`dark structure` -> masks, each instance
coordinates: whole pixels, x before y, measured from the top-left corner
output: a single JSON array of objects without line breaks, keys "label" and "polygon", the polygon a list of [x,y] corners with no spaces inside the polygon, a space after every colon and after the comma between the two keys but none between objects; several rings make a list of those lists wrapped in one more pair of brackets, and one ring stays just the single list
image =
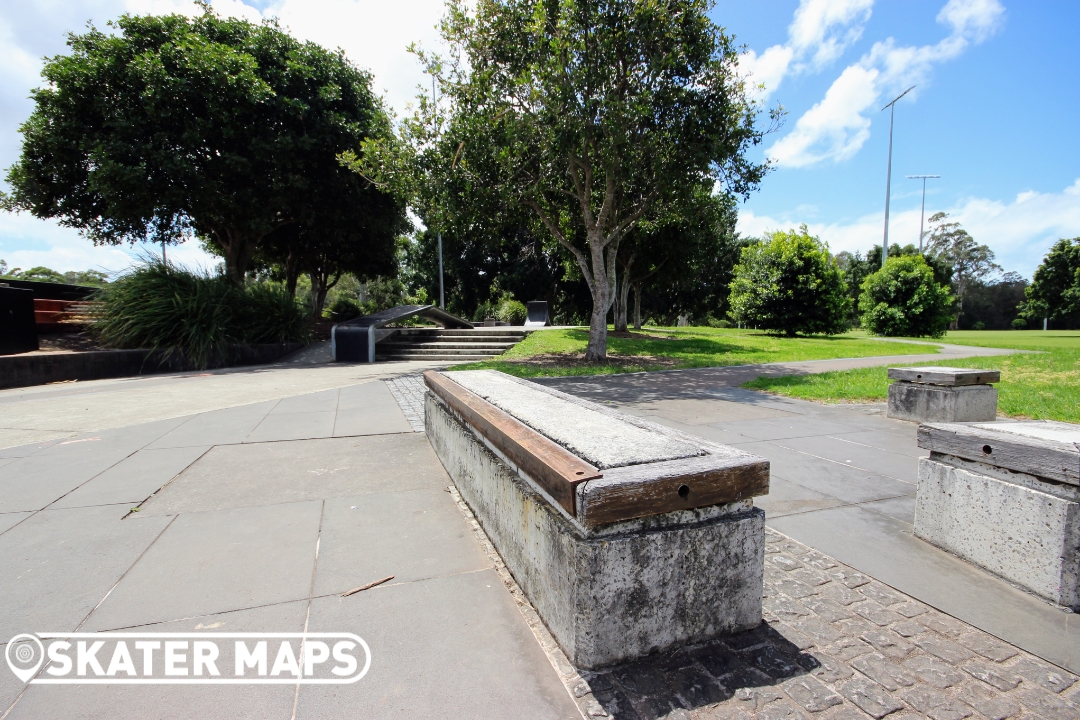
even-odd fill
[{"label": "dark structure", "polygon": [[0,282],[0,355],[4,355],[28,352],[39,349],[34,309],[34,294],[32,290],[13,287]]},{"label": "dark structure", "polygon": [[527,307],[527,317],[524,325],[526,328],[547,326],[548,320],[548,305],[546,301],[529,301]]},{"label": "dark structure", "polygon": [[375,343],[381,339],[379,329],[389,324],[402,321],[415,316],[430,320],[441,328],[460,329],[473,329],[473,325],[467,321],[450,314],[432,305],[402,305],[335,325],[332,329],[331,338],[333,357],[336,362],[375,362]]}]

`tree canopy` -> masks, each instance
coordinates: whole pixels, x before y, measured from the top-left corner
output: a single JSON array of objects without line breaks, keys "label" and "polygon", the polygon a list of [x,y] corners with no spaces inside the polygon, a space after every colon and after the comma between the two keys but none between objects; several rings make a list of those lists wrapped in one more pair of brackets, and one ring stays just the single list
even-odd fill
[{"label": "tree canopy", "polygon": [[805,225],[797,231],[776,231],[766,236],[762,241],[743,248],[731,282],[730,315],[739,322],[793,336],[797,333],[816,334],[837,334],[849,328],[850,300],[841,270],[823,242],[810,235]]},{"label": "tree canopy", "polygon": [[1026,289],[1026,301],[1023,306],[1022,314],[1030,323],[1046,318],[1055,323],[1055,327],[1071,328],[1080,327],[1080,237],[1071,239],[1060,239],[1051,249],[1035,272],[1031,283]]},{"label": "tree canopy", "polygon": [[228,277],[240,281],[259,243],[277,228],[311,219],[312,211],[367,212],[366,181],[339,167],[338,154],[361,146],[365,139],[390,133],[390,124],[379,100],[371,91],[369,74],[351,64],[342,54],[291,37],[273,22],[256,23],[216,16],[208,8],[201,17],[125,15],[113,23],[115,35],[94,29],[67,37],[71,53],[47,59],[43,71],[46,86],[33,92],[35,110],[22,128],[22,155],[6,174],[12,188],[3,205],[76,228],[96,243],[115,244],[140,241],[175,243],[197,233],[222,250]]},{"label": "tree canopy", "polygon": [[881,269],[865,278],[859,303],[863,326],[873,334],[889,336],[941,337],[954,317],[953,308],[954,300],[947,285],[938,282],[932,269],[921,255],[890,256]]},{"label": "tree canopy", "polygon": [[[408,164],[397,161],[411,152],[426,182],[437,184],[443,194],[472,198],[478,205],[530,210],[584,278],[592,298],[590,340],[585,356],[592,361],[606,357],[606,316],[616,296],[616,260],[622,240],[637,223],[651,214],[661,217],[701,184],[719,181],[734,195],[745,195],[755,189],[767,167],[747,160],[746,151],[763,136],[755,124],[758,111],[737,74],[737,47],[708,17],[708,0],[667,0],[660,2],[583,3],[572,0],[483,0],[471,5],[452,0],[441,28],[451,52],[447,60],[422,55],[437,79],[445,115],[422,103],[419,118],[426,126],[405,134],[409,150],[399,146],[365,156],[359,164],[374,176]],[[425,221],[439,222],[435,211]]]}]

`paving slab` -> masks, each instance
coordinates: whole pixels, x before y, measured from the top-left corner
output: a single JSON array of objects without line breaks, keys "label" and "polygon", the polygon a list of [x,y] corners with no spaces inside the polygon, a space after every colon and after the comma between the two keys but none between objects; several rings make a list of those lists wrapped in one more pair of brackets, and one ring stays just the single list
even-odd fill
[{"label": "paving slab", "polygon": [[346,436],[407,432],[414,430],[385,382],[373,382],[342,388],[340,392],[336,423],[332,434],[339,437]]},{"label": "paving slab", "polygon": [[[60,441],[62,438],[58,438],[45,441],[17,445],[0,449],[0,458],[7,459],[25,457],[33,454]],[[72,438],[76,433],[72,432],[71,434]]]},{"label": "paving slab", "polygon": [[853,424],[844,424],[815,417],[789,414],[787,417],[726,423],[711,423],[714,427],[731,430],[756,440],[775,440],[826,435],[842,434],[863,429]]},{"label": "paving slab", "polygon": [[270,413],[252,431],[244,440],[245,443],[252,443],[315,439],[332,437],[336,413],[330,412],[295,412],[279,414]]},{"label": "paving slab", "polygon": [[365,639],[372,651],[372,665],[367,677],[352,685],[300,687],[297,720],[360,716],[366,718],[427,718],[484,719],[502,717],[568,720],[581,717],[495,570],[491,569],[410,583],[385,585],[344,598],[334,595],[312,601],[309,631],[353,632]]},{"label": "paving slab", "polygon": [[[7,719],[55,717],[76,720],[98,718],[143,720],[147,718],[176,719],[201,717],[260,720],[267,718],[290,719],[295,693],[295,685],[182,686],[178,685],[135,686],[131,685],[80,686],[36,685],[30,687]],[[195,632],[205,630],[220,632],[302,632],[308,604],[306,600],[146,626],[139,629],[146,632]]]},{"label": "paving slab", "polygon": [[843,437],[817,436],[785,439],[776,443],[790,449],[837,462],[905,482],[918,477],[919,457],[871,447],[863,444],[845,442]]},{"label": "paving slab", "polygon": [[915,493],[915,485],[853,467],[849,465],[806,454],[782,445],[778,441],[739,444],[739,448],[765,457],[770,461],[772,477],[777,477],[849,503],[859,503],[890,498]]},{"label": "paving slab", "polygon": [[261,422],[279,401],[273,400],[202,413],[185,419],[183,423],[148,446],[150,448],[159,448],[232,444],[241,443]]},{"label": "paving slab", "polygon": [[33,512],[11,512],[0,514],[0,534],[2,534],[28,517],[34,514]]},{"label": "paving slab", "polygon": [[1075,672],[1080,670],[1080,627],[1073,621],[1075,615],[1055,608],[1036,597],[1011,586],[986,572],[914,537],[910,525],[864,507],[849,506],[800,515],[794,515],[768,520],[768,525],[916,598],[998,637],[1025,648],[1037,648],[1037,655]]},{"label": "paving slab", "polygon": [[806,512],[844,505],[846,503],[839,499],[783,479],[773,475],[770,479],[769,494],[754,499],[754,505],[765,510],[767,518],[781,517],[788,514]]},{"label": "paving slab", "polygon": [[107,453],[87,454],[82,457],[48,456],[36,455],[23,458],[0,469],[0,512],[31,511],[44,508],[61,498],[92,478],[124,459],[127,454]]},{"label": "paving slab", "polygon": [[844,443],[851,443],[918,458],[927,457],[929,453],[917,446],[915,427],[905,422],[906,427],[890,432],[878,430],[846,433],[841,436],[836,436],[834,439]]},{"label": "paving slab", "polygon": [[473,532],[445,488],[426,488],[415,490],[368,494],[327,500],[324,515],[314,593],[317,596],[344,592],[364,584],[393,575],[396,582],[409,582],[489,568],[491,563],[476,542]]},{"label": "paving slab", "polygon": [[170,518],[152,518],[136,524],[120,520],[127,511],[127,507],[104,506],[98,507],[41,511],[0,536],[0,615],[0,638],[7,639],[21,632],[73,631],[133,564],[168,524]]},{"label": "paving slab", "polygon": [[865,508],[888,516],[909,525],[913,525],[914,520],[916,500],[915,495],[908,495],[900,497],[863,503]]},{"label": "paving slab", "polygon": [[336,412],[340,390],[339,388],[282,398],[273,409],[272,413],[276,414],[300,412]]},{"label": "paving slab", "polygon": [[187,447],[152,449],[143,449],[126,458],[88,481],[51,505],[50,508],[74,507],[122,503],[137,504],[145,500],[203,455],[210,447]]},{"label": "paving slab", "polygon": [[140,507],[140,516],[166,515],[310,500],[396,490],[447,487],[449,479],[424,436],[415,433],[352,438],[330,438],[305,441],[219,446],[212,449]]},{"label": "paving slab", "polygon": [[669,400],[655,400],[650,402],[632,404],[633,414],[642,416],[659,415],[671,420],[691,425],[731,422],[739,422],[784,417],[792,414],[784,410],[751,404],[715,399],[682,398]]},{"label": "paving slab", "polygon": [[[92,631],[126,628],[214,613],[303,599],[309,595],[322,509],[322,501],[310,501],[179,515],[87,621],[84,629]],[[125,525],[158,524],[161,519],[137,517],[125,521]]]}]

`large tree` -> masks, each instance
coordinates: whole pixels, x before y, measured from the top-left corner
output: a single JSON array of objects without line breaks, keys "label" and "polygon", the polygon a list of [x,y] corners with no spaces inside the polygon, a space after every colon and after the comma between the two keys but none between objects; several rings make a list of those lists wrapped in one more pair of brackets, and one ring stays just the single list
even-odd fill
[{"label": "large tree", "polygon": [[647,293],[650,298],[649,311],[661,322],[672,322],[679,315],[724,317],[734,264],[738,262],[740,249],[746,242],[740,241],[734,228],[737,217],[734,199],[728,195],[714,193],[711,186],[701,186],[691,198],[666,217],[645,220],[627,234],[619,254],[616,299],[614,305],[614,330],[623,332],[628,329],[629,293],[633,289],[633,324],[635,329],[642,328],[642,298]]},{"label": "large tree", "polygon": [[763,137],[756,125],[757,111],[737,73],[737,47],[708,17],[709,0],[635,0],[613,3],[567,0],[480,0],[474,4],[451,0],[441,30],[452,52],[445,64],[428,57],[428,67],[437,77],[443,113],[431,113],[432,130],[412,136],[423,141],[419,153],[428,177],[456,175],[440,184],[480,198],[493,198],[502,205],[528,208],[576,265],[593,297],[587,360],[606,358],[606,316],[616,296],[617,257],[622,239],[646,214],[664,215],[704,182],[721,181],[732,194],[744,196],[756,187],[767,167],[747,160],[746,151]]},{"label": "large tree", "polygon": [[4,200],[5,207],[57,219],[64,225],[79,229],[96,243],[117,244],[127,241],[179,242],[195,232],[220,247],[229,278],[240,281],[259,243],[277,228],[299,221],[316,196],[340,196],[344,190],[322,187],[340,182],[337,155],[389,130],[389,122],[370,86],[370,75],[349,63],[342,54],[294,39],[271,21],[260,24],[217,16],[207,9],[200,17],[125,15],[113,23],[115,34],[93,30],[67,38],[71,53],[47,59],[42,73],[47,85],[33,92],[35,111],[23,126],[23,154],[6,175],[13,191]]},{"label": "large tree", "polygon": [[1021,314],[1030,322],[1037,322],[1045,318],[1055,323],[1055,327],[1071,328],[1080,327],[1080,237],[1070,239],[1060,239],[1051,249],[1035,272],[1031,283],[1026,289],[1026,300]]},{"label": "large tree", "polygon": [[[991,274],[1001,271],[1001,267],[994,262],[995,254],[987,245],[980,245],[974,239],[957,221],[948,222],[948,214],[938,211],[927,220],[930,227],[926,253],[927,257],[952,268],[952,284],[958,307],[958,316],[964,313],[963,305],[966,294],[973,284],[981,282]],[[954,329],[958,320],[953,320]]]},{"label": "large tree", "polygon": [[848,330],[851,302],[841,270],[825,244],[810,234],[804,224],[798,231],[777,231],[767,234],[761,242],[742,248],[739,263],[734,267],[730,298],[730,314],[734,320],[758,328],[780,332],[790,337],[800,332],[807,334],[835,334]]}]

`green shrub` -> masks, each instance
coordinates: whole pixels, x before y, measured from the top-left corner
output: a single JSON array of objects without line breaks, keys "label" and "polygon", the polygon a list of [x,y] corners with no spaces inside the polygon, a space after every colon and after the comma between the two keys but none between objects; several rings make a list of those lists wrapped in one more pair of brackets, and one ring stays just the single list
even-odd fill
[{"label": "green shrub", "polygon": [[222,276],[195,272],[154,260],[131,271],[96,293],[97,304],[91,329],[104,346],[115,348],[143,348],[163,351],[167,357],[180,356],[196,367],[205,368],[211,358],[231,345],[279,342],[306,342],[311,336],[305,312],[282,287],[266,283],[238,286]]},{"label": "green shrub", "polygon": [[842,273],[825,244],[808,233],[805,225],[797,232],[773,232],[762,241],[741,249],[740,262],[735,267],[729,300],[731,307],[729,314],[735,321],[761,329],[781,332],[791,337],[797,333],[812,334],[837,334],[847,330],[851,301]]},{"label": "green shrub", "polygon": [[863,280],[859,306],[862,311],[862,325],[871,333],[884,336],[927,337],[942,337],[954,316],[954,299],[947,286],[937,282],[932,269],[920,255],[889,257],[884,267]]},{"label": "green shrub", "polygon": [[527,315],[527,309],[525,305],[519,301],[507,297],[502,300],[495,311],[495,317],[499,320],[508,324],[517,326],[524,325]]},{"label": "green shrub", "polygon": [[364,313],[360,305],[357,301],[347,297],[337,297],[325,312],[329,319],[336,323],[344,322],[362,316]]}]

